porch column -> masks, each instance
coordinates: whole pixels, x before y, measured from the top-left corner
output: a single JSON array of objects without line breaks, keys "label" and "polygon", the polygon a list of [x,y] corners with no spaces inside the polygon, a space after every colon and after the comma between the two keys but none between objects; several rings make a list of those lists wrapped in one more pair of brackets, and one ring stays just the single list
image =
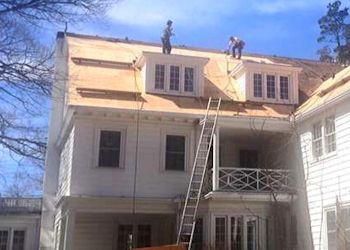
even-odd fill
[{"label": "porch column", "polygon": [[75,226],[75,222],[76,212],[73,210],[68,210],[66,216],[66,223],[65,227],[66,227],[64,240],[64,250],[73,250],[74,246],[74,240]]},{"label": "porch column", "polygon": [[219,126],[216,126],[216,127],[213,139],[213,173],[212,177],[213,187],[213,191],[217,191],[219,188],[219,136],[220,138],[219,129],[220,131]]}]

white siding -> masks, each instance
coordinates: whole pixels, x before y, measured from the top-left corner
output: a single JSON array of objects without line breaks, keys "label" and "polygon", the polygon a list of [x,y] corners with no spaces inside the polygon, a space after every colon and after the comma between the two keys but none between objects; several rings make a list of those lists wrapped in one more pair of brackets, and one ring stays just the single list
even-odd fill
[{"label": "white siding", "polygon": [[63,146],[60,157],[60,167],[59,172],[58,189],[57,198],[58,198],[65,195],[69,195],[70,182],[71,178],[71,170],[73,153],[74,139],[74,127],[68,136]]},{"label": "white siding", "polygon": [[[324,111],[322,114],[305,121],[302,125],[302,131],[300,135],[301,139],[301,146],[303,157],[304,170],[306,181],[313,240],[315,249],[327,249],[325,238],[325,227],[326,219],[324,215],[324,208],[335,205],[337,195],[342,202],[350,202],[350,111],[350,102],[346,102],[335,107],[331,110]],[[335,115],[336,137],[337,148],[336,152],[324,157],[317,161],[314,160],[312,154],[312,124],[318,121],[321,121],[333,114]]]},{"label": "white siding", "polygon": [[[136,126],[134,122],[125,123],[119,122],[100,122],[92,120],[81,119],[76,121],[75,132],[75,147],[74,158],[72,167],[71,194],[76,195],[111,196],[132,197],[133,192],[135,163],[136,137]],[[172,198],[186,192],[190,175],[190,169],[192,165],[195,146],[194,145],[195,130],[193,125],[182,126],[180,125],[162,125],[155,123],[141,123],[139,131],[138,145],[138,160],[136,197],[149,197]],[[125,137],[125,141],[122,145],[125,157],[122,169],[97,167],[98,147],[97,136],[99,129],[110,129],[121,130]],[[187,136],[186,171],[165,171],[163,162],[165,153],[164,149],[165,145],[164,141],[166,133],[171,134],[182,134]]]}]

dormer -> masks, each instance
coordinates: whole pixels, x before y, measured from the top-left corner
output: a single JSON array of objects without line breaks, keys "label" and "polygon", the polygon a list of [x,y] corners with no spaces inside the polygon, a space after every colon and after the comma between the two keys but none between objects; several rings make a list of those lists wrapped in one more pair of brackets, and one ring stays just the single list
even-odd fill
[{"label": "dormer", "polygon": [[141,69],[145,92],[150,93],[183,96],[203,96],[204,88],[204,75],[203,70],[209,59],[201,57],[171,54],[164,54],[152,52],[143,52],[142,57],[137,60],[136,65]]},{"label": "dormer", "polygon": [[298,67],[296,67],[286,64],[279,64],[263,62],[249,61],[241,61],[229,74],[235,79],[240,90],[245,98],[246,101],[250,101],[283,104],[298,104],[299,100],[298,95],[298,76],[302,69]]}]

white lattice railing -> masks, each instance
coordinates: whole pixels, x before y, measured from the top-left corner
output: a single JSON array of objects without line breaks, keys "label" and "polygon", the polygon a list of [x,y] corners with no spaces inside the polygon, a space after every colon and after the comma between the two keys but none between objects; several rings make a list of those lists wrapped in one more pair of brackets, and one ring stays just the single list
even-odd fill
[{"label": "white lattice railing", "polygon": [[289,192],[293,191],[293,187],[294,179],[292,174],[290,170],[274,169],[265,169],[243,168],[219,168],[219,181],[218,185],[219,191],[236,191],[275,192]]}]

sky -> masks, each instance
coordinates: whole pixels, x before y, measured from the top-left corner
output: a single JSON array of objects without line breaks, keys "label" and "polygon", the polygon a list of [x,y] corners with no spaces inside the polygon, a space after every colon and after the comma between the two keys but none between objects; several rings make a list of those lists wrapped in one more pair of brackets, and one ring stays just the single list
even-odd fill
[{"label": "sky", "polygon": [[107,36],[155,42],[159,42],[161,34],[167,20],[172,19],[175,36],[171,39],[173,44],[210,48],[225,49],[230,36],[238,36],[246,42],[245,52],[303,58],[318,59],[316,52],[320,45],[316,42],[319,34],[318,19],[326,13],[326,7],[330,0],[220,0],[216,1],[208,0],[178,0],[174,1],[154,0],[123,0],[111,7],[103,18],[75,26],[68,26],[68,31],[93,35]]}]

